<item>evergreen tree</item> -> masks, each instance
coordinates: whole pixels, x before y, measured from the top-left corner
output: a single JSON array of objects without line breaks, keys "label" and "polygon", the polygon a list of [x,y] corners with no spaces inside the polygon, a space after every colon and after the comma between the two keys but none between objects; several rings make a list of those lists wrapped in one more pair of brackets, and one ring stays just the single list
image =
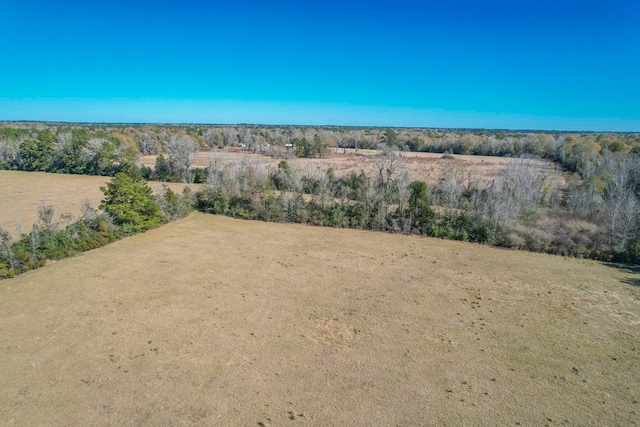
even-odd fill
[{"label": "evergreen tree", "polygon": [[100,187],[106,198],[102,201],[101,208],[105,210],[113,219],[116,224],[121,225],[127,234],[143,231],[159,224],[164,220],[160,207],[150,188],[145,182],[140,179],[135,179],[123,172],[118,172],[107,185],[107,187]]}]

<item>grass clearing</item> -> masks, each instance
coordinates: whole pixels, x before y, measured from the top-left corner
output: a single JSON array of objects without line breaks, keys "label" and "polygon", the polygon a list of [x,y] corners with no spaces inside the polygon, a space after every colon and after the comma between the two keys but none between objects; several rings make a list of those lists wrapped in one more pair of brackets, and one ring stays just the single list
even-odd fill
[{"label": "grass clearing", "polygon": [[226,217],[193,214],[187,218],[0,283],[0,424],[33,425],[280,425],[291,422],[306,425],[634,425],[640,410],[640,291],[638,272],[593,262],[413,236],[235,220]]},{"label": "grass clearing", "polygon": [[[86,199],[92,208],[98,208],[104,195],[99,188],[110,181],[109,177],[80,175],[58,174],[39,172],[25,172],[0,170],[0,224],[8,230],[14,238],[18,236],[17,223],[21,228],[23,233],[28,233],[38,218],[38,209],[44,203],[54,206],[57,216],[64,216],[63,225],[79,218],[82,214],[82,207]],[[182,191],[183,184],[169,183],[173,191]],[[150,187],[156,192],[160,189],[160,183],[154,182],[149,182]]]},{"label": "grass clearing", "polygon": [[[408,172],[411,180],[420,180],[425,182],[431,187],[438,186],[444,171],[448,168],[456,167],[465,177],[470,177],[482,185],[490,185],[492,181],[498,178],[512,159],[505,157],[462,155],[454,155],[454,159],[444,159],[440,153],[408,152],[402,158],[403,166]],[[297,158],[291,155],[288,160],[291,166],[302,171],[323,172],[332,167],[338,177],[353,172],[358,173],[362,170],[369,175],[375,173],[374,157],[379,153],[375,150],[360,150],[356,156],[353,149],[348,149],[343,153],[343,149],[337,150],[332,149],[328,157],[320,158]],[[263,162],[275,168],[282,159],[249,153],[241,150],[227,151],[201,151],[194,161],[193,167],[206,168],[210,162],[217,159],[223,163],[244,161],[251,163],[258,161]],[[533,159],[529,161],[542,171],[552,174],[559,181],[559,185],[564,185],[565,178],[553,162],[546,160]],[[140,156],[140,163],[152,168],[158,156],[154,155]]]},{"label": "grass clearing", "polygon": [[42,173],[44,172],[25,172],[0,170],[0,224],[6,228],[13,236],[17,236],[16,223],[21,223],[22,232],[28,233],[33,225],[37,220],[39,207],[44,203],[55,207],[57,215],[72,218],[78,218],[82,213],[82,206],[86,199],[92,208],[97,208],[104,196],[99,187],[105,185],[109,181],[109,177]]}]

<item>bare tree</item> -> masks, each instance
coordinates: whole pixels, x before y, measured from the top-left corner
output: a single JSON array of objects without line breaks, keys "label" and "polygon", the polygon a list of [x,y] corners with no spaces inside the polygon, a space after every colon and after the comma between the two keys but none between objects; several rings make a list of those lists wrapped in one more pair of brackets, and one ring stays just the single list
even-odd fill
[{"label": "bare tree", "polygon": [[351,140],[352,140],[354,147],[354,153],[357,154],[360,147],[365,140],[365,134],[364,130],[356,130],[348,132]]},{"label": "bare tree", "polygon": [[19,159],[20,141],[16,140],[8,139],[0,140],[0,163],[10,162],[14,162]]},{"label": "bare tree", "polygon": [[15,257],[13,253],[11,236],[5,228],[0,225],[0,257],[4,258],[8,261],[10,269],[15,270],[18,261]]},{"label": "bare tree", "polygon": [[373,163],[379,188],[386,192],[389,192],[393,186],[397,178],[399,173],[403,167],[403,163],[402,159],[399,155],[397,148],[388,146],[385,144],[379,144],[378,148],[379,154],[373,158]]},{"label": "bare tree", "polygon": [[640,204],[636,195],[640,188],[640,163],[637,156],[631,155],[612,155],[602,158],[600,174],[608,178],[604,188],[603,205],[603,210],[609,225],[611,246],[626,246],[628,242],[637,237],[640,218]]},{"label": "bare tree", "polygon": [[550,174],[543,171],[530,159],[526,158],[518,158],[509,162],[501,177],[500,184],[502,196],[512,199],[513,204],[509,203],[508,205],[514,205],[518,207],[518,216],[524,217],[532,215],[538,206],[547,206],[552,200],[556,198],[554,192],[557,192]]},{"label": "bare tree", "polygon": [[505,195],[497,184],[493,183],[489,188],[480,193],[480,199],[474,202],[482,204],[482,215],[487,222],[492,225],[494,234],[499,227],[510,225],[518,219],[518,207],[514,199]]},{"label": "bare tree", "polygon": [[640,208],[640,204],[638,200],[631,190],[628,189],[614,197],[605,199],[604,207],[606,215],[609,221],[610,238],[612,247],[619,246],[624,247],[637,236],[638,228],[638,224]]},{"label": "bare tree", "polygon": [[[371,198],[375,203],[375,219],[376,225],[372,228],[386,229],[386,219],[388,215],[390,205],[397,202],[396,197],[395,190],[398,184],[398,180],[404,171],[403,162],[396,147],[391,147],[384,144],[379,144],[378,149],[379,153],[373,159],[373,164],[375,172],[375,179],[371,180],[377,191],[377,197]],[[365,191],[369,192],[369,188]]]},{"label": "bare tree", "polygon": [[326,208],[327,203],[331,197],[331,183],[327,174],[328,173],[320,172],[316,178],[317,185],[316,190],[314,197],[318,200],[322,210]]},{"label": "bare tree", "polygon": [[462,197],[464,182],[464,176],[462,172],[458,167],[447,164],[447,166],[443,171],[443,176],[441,177],[440,190],[440,197],[443,205],[447,207],[448,215],[451,219],[460,207]]},{"label": "bare tree", "polygon": [[640,157],[635,155],[621,155],[611,154],[602,158],[600,165],[600,175],[606,177],[607,181],[605,191],[609,193],[623,192],[627,188],[636,191],[640,191]]},{"label": "bare tree", "polygon": [[195,141],[191,136],[187,135],[177,136],[171,134],[165,143],[164,150],[169,156],[169,163],[172,174],[178,177],[181,181],[186,183],[191,181],[191,176],[190,169],[193,162],[197,157],[199,150],[199,148]]},{"label": "bare tree", "polygon": [[65,145],[71,143],[72,139],[72,135],[71,132],[67,132],[63,133],[59,133],[57,134],[57,138],[58,150],[61,150],[64,146]]},{"label": "bare tree", "polygon": [[323,152],[328,153],[332,147],[336,147],[339,142],[339,133],[331,130],[321,130],[319,133],[319,137],[321,144],[320,157],[322,157]]},{"label": "bare tree", "polygon": [[234,145],[237,141],[237,137],[238,133],[236,129],[234,128],[229,127],[225,127],[222,129],[223,139],[223,144],[226,146],[230,145]]},{"label": "bare tree", "polygon": [[92,138],[83,146],[80,152],[80,156],[82,161],[86,163],[90,161],[94,157],[98,156],[103,149],[105,143],[107,142],[106,139],[100,138]]},{"label": "bare tree", "polygon": [[55,213],[55,209],[53,206],[42,203],[38,210],[38,222],[36,226],[39,230],[44,230],[54,232],[57,230],[58,224]]},{"label": "bare tree", "polygon": [[396,197],[395,204],[397,205],[395,218],[393,219],[391,224],[393,231],[406,234],[410,232],[412,226],[413,220],[411,217],[411,213],[407,210],[411,196],[411,189],[410,185],[409,174],[407,170],[401,170],[395,186],[397,191],[395,191]]},{"label": "bare tree", "polygon": [[221,190],[222,186],[223,179],[222,175],[224,172],[224,168],[227,161],[227,156],[225,152],[221,152],[215,154],[209,161],[208,166],[206,170],[206,184],[209,189],[215,193]]},{"label": "bare tree", "polygon": [[363,195],[363,206],[365,210],[365,217],[368,222],[368,227],[372,229],[384,229],[384,212],[383,207],[384,203],[382,194],[379,190],[378,186],[375,181],[371,179],[366,179],[366,186]]},{"label": "bare tree", "polygon": [[[243,128],[239,133],[239,138],[238,136],[239,141],[249,147],[253,145],[255,140],[257,142],[257,141],[253,136],[251,132],[248,128]],[[262,135],[259,134],[260,138],[260,139],[262,139]],[[261,140],[257,143],[261,143],[263,142]]]},{"label": "bare tree", "polygon": [[152,155],[157,153],[157,149],[156,144],[154,138],[150,134],[146,133],[141,133],[138,138],[138,146],[139,150],[142,155]]},{"label": "bare tree", "polygon": [[82,213],[82,218],[86,220],[95,220],[97,217],[97,213],[96,209],[92,208],[91,206],[88,198],[85,198],[82,203],[81,209]]},{"label": "bare tree", "polygon": [[587,180],[586,182],[580,183],[575,183],[568,189],[565,201],[566,206],[570,213],[579,218],[586,218],[594,220],[598,217],[601,211],[603,200],[601,192],[599,191],[595,182],[591,180]]}]

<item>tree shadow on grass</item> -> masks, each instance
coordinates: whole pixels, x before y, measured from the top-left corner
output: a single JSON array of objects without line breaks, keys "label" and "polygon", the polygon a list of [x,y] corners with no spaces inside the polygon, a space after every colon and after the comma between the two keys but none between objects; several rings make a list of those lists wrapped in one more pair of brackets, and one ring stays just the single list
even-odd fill
[{"label": "tree shadow on grass", "polygon": [[627,278],[620,281],[623,283],[628,284],[633,286],[640,287],[640,278]]},{"label": "tree shadow on grass", "polygon": [[640,266],[636,266],[624,264],[612,263],[604,263],[609,267],[614,268],[624,273],[633,275],[630,277],[622,278],[621,282],[627,284],[638,287],[640,287]]}]

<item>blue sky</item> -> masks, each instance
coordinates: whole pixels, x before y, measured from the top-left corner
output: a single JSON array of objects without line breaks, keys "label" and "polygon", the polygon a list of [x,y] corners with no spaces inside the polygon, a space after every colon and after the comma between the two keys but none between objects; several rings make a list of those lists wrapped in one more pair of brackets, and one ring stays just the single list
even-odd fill
[{"label": "blue sky", "polygon": [[237,0],[233,2],[201,1],[62,1],[0,0],[0,120],[58,120],[67,121],[310,124],[581,130],[640,131],[640,2],[633,0],[586,1],[506,0],[472,1],[329,1],[318,2]]}]

